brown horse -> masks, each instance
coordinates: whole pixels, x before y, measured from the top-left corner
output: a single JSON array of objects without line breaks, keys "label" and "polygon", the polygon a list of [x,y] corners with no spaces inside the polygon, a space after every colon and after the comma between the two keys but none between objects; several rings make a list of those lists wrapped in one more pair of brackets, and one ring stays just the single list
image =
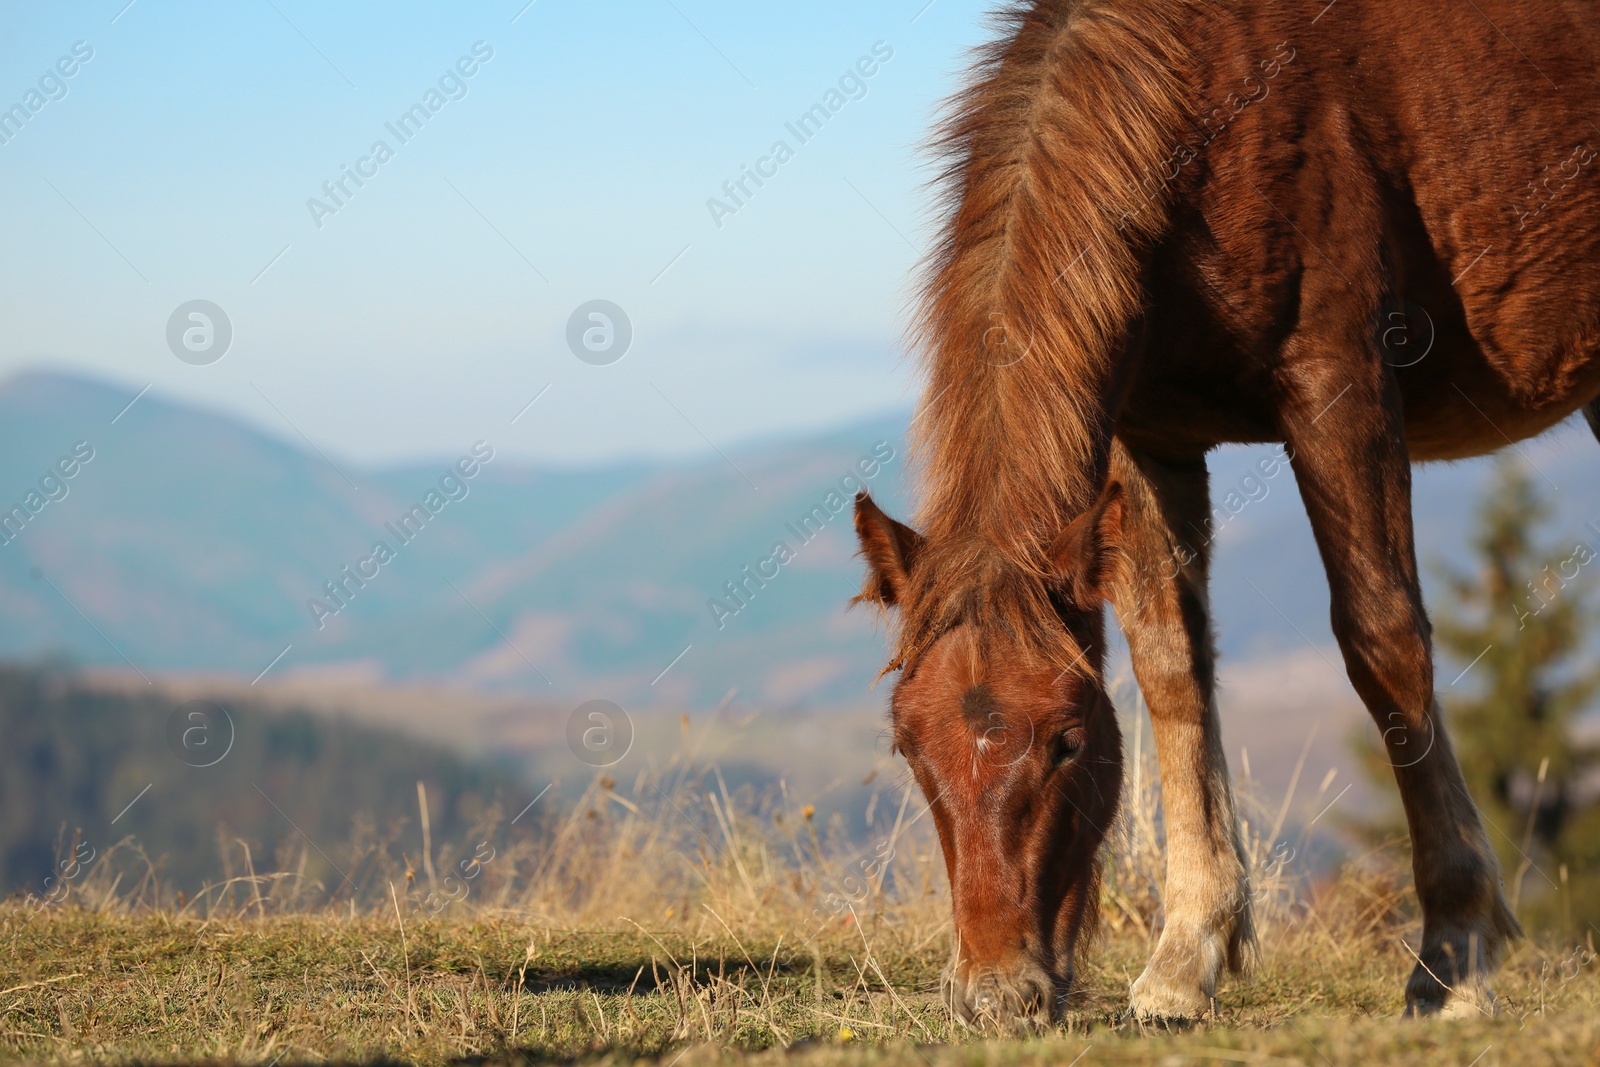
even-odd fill
[{"label": "brown horse", "polygon": [[963,1020],[1049,1021],[1072,978],[1074,956],[1094,926],[1100,850],[1117,808],[1122,769],[1120,730],[1101,683],[1107,601],[1124,628],[1159,748],[1169,848],[1164,931],[1130,998],[1138,1015],[1189,1018],[1209,1009],[1222,967],[1243,968],[1255,949],[1248,877],[1219,729],[1207,604],[1208,450],[1226,442],[1284,442],[1331,582],[1332,625],[1353,684],[1383,733],[1409,821],[1424,929],[1419,961],[1405,988],[1408,1013],[1465,1012],[1492,1007],[1485,977],[1520,928],[1504,902],[1495,856],[1442,728],[1412,536],[1410,462],[1478,455],[1546,430],[1600,395],[1600,126],[1600,9],[1588,0],[1416,0],[1403,4],[1322,0],[1043,0],[1009,9],[944,129],[949,221],[927,274],[918,335],[926,387],[915,422],[920,534],[858,497],[856,524],[868,572],[860,599],[892,608],[893,736],[932,807],[952,888],[957,951],[943,979],[948,1000]]}]

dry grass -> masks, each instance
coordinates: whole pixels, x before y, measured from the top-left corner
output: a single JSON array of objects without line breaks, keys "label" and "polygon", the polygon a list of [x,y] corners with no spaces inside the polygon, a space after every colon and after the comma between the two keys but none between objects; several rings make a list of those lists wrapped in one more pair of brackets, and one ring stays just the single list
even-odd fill
[{"label": "dry grass", "polygon": [[937,975],[949,951],[948,902],[937,844],[917,796],[891,784],[876,799],[866,837],[823,824],[788,796],[736,796],[684,758],[623,788],[602,777],[560,818],[550,808],[535,834],[492,815],[474,842],[450,849],[366,827],[338,854],[340,872],[324,878],[302,848],[269,874],[234,843],[234,877],[189,900],[168,893],[149,866],[130,876],[131,843],[84,868],[61,903],[13,902],[0,908],[0,1055],[30,1060],[295,1062],[388,1059],[422,1062],[659,1058],[663,1064],[781,1056],[819,1063],[938,1065],[1020,1063],[1350,1062],[1591,1063],[1600,1044],[1600,980],[1591,948],[1521,945],[1499,978],[1500,1016],[1462,1023],[1400,1023],[1401,990],[1418,932],[1403,880],[1364,867],[1317,886],[1308,881],[1296,842],[1280,839],[1290,804],[1245,805],[1264,954],[1256,974],[1224,984],[1213,1016],[1180,1033],[1145,1028],[1122,1017],[1127,992],[1159,929],[1162,874],[1156,769],[1142,752],[1106,878],[1105,930],[1054,1035],[1024,1041],[987,1039],[958,1029],[937,1001]]}]

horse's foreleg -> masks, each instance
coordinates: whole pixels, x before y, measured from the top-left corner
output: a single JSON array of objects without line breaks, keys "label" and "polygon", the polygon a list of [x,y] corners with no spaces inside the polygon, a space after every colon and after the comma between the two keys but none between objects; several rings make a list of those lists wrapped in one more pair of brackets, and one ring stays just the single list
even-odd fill
[{"label": "horse's foreleg", "polygon": [[1125,485],[1128,505],[1122,536],[1129,567],[1114,604],[1130,647],[1135,675],[1148,703],[1160,764],[1168,851],[1164,928],[1150,962],[1131,990],[1132,1009],[1141,1016],[1194,1018],[1208,1011],[1223,965],[1240,970],[1255,950],[1248,876],[1214,698],[1213,651],[1207,605],[1208,488],[1204,459],[1178,464],[1130,455],[1118,447],[1112,474]]},{"label": "horse's foreleg", "polygon": [[1406,986],[1407,1014],[1472,1014],[1493,1008],[1485,979],[1505,945],[1521,932],[1502,895],[1498,864],[1447,737],[1435,698],[1430,628],[1423,606],[1413,543],[1409,466],[1398,391],[1386,367],[1377,360],[1339,364],[1305,362],[1283,419],[1299,486],[1330,581],[1333,629],[1353,685],[1379,727],[1399,787],[1413,843],[1414,879],[1425,921],[1419,960]]}]

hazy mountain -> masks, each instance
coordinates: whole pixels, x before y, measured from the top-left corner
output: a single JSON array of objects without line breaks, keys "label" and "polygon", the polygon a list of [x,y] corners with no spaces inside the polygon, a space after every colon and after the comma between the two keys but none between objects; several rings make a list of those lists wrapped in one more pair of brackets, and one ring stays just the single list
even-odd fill
[{"label": "hazy mountain", "polygon": [[[124,391],[79,378],[29,373],[0,385],[0,506],[36,507],[24,522],[14,511],[0,553],[0,656],[16,658],[57,650],[87,664],[256,676],[281,653],[272,675],[327,671],[393,681],[422,680],[570,698],[604,697],[631,705],[706,705],[736,686],[744,699],[775,707],[861,703],[882,659],[882,636],[869,612],[843,610],[860,577],[844,503],[856,476],[900,514],[904,418],[895,416],[799,440],[731,445],[699,462],[548,471],[495,456],[466,478],[451,473],[459,458],[371,471],[206,411]],[[1274,449],[1225,449],[1210,460],[1218,520],[1214,599],[1224,657],[1231,663],[1312,652],[1338,665],[1328,632],[1326,584],[1288,468],[1266,478],[1256,464]],[[1526,448],[1561,508],[1552,536],[1600,541],[1583,522],[1600,517],[1600,449],[1584,431],[1564,430],[1553,441]],[[1462,558],[1485,462],[1424,468],[1415,481],[1421,556]],[[385,563],[372,555],[379,541],[393,554]],[[342,580],[341,604],[325,587]]]},{"label": "hazy mountain", "polygon": [[[857,582],[846,510],[852,473],[892,502],[898,494],[900,419],[856,426],[800,442],[751,445],[693,465],[634,464],[577,471],[536,470],[498,457],[444,456],[432,465],[368,471],[204,411],[145,395],[119,416],[132,396],[92,381],[32,373],[0,385],[0,508],[17,504],[0,556],[0,655],[16,657],[57,650],[87,664],[127,664],[143,672],[221,670],[253,678],[288,646],[274,673],[336,668],[391,679],[426,678],[635,701],[713,701],[730,687],[780,703],[825,703],[860,694],[877,669],[880,643],[867,612],[842,613]],[[793,558],[765,563],[766,579],[747,578],[783,541]],[[739,601],[725,588],[742,581]]]}]

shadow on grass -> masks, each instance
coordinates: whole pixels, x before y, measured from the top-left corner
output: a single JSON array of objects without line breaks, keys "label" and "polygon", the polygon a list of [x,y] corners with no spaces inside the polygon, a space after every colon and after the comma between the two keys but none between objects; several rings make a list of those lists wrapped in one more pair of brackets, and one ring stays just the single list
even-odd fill
[{"label": "shadow on grass", "polygon": [[[754,964],[741,957],[702,958],[676,964],[659,956],[597,963],[548,963],[534,960],[520,976],[522,991],[529,993],[575,990],[606,994],[647,993],[669,990],[674,972],[700,986],[715,982],[758,988],[764,983],[779,980],[811,979],[820,961],[811,956],[780,954],[776,958],[756,959]],[[841,979],[854,981],[858,970],[848,959],[823,957],[820,962],[824,981],[833,985]],[[517,988],[521,966],[487,967],[486,976],[507,991]]]}]

